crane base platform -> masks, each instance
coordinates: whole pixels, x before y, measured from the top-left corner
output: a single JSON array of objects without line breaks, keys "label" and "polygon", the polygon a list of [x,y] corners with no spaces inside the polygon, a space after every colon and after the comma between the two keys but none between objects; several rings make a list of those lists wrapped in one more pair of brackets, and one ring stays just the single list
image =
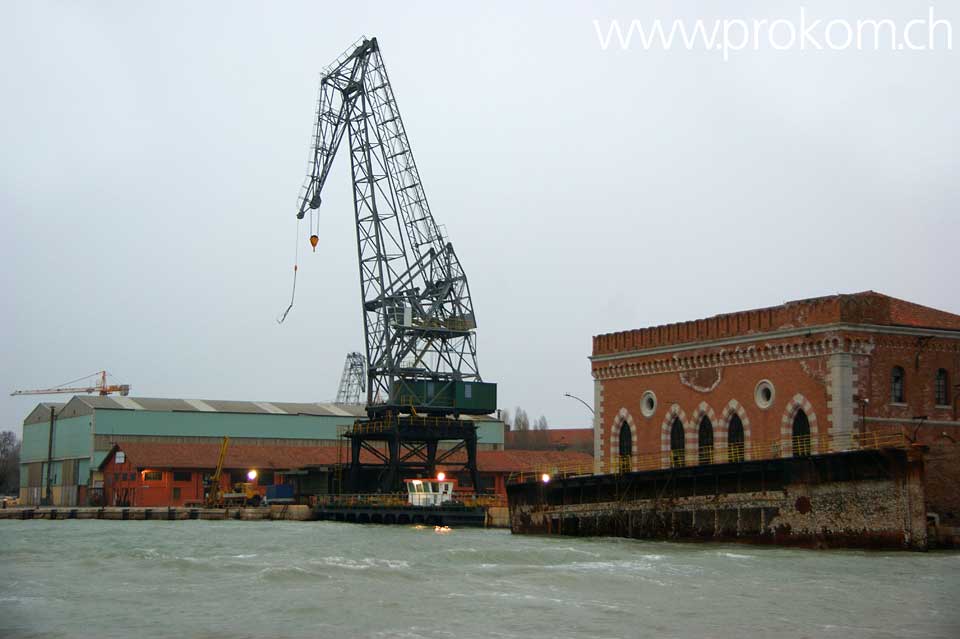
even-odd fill
[{"label": "crane base platform", "polygon": [[[347,491],[357,493],[374,488],[384,492],[395,492],[400,489],[404,478],[434,476],[438,465],[461,468],[469,476],[475,491],[479,491],[480,487],[477,465],[477,428],[474,422],[448,417],[398,415],[389,414],[369,420],[359,420],[343,435],[351,441],[351,460]],[[378,471],[379,486],[363,486],[364,471]],[[364,449],[377,460],[373,463],[362,463],[361,453]],[[450,444],[443,448],[439,447],[441,442]]]}]

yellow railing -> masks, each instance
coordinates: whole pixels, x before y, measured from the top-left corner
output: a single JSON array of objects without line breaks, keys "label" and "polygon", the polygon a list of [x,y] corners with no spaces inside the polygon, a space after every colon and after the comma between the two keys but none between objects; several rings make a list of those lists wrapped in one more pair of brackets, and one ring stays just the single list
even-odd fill
[{"label": "yellow railing", "polygon": [[374,494],[352,494],[330,495],[317,495],[317,505],[331,505],[355,507],[362,506],[402,506],[407,504],[407,495],[402,493],[378,493]]},{"label": "yellow railing", "polygon": [[[386,418],[368,421],[359,421],[347,427],[338,434],[342,435],[348,433],[366,434],[388,432],[396,427],[396,421],[389,414]],[[404,418],[404,422],[421,426],[438,428],[448,423],[449,419],[443,417],[424,415],[410,416]]]},{"label": "yellow railing", "polygon": [[599,466],[594,462],[573,464],[558,464],[541,466],[533,470],[510,475],[508,483],[531,481],[541,481],[545,475],[550,479],[598,474],[619,474],[627,472],[658,470],[668,468],[807,456],[838,452],[890,448],[906,448],[911,443],[902,432],[872,432],[866,433],[822,434],[764,441],[751,441],[724,446],[712,446],[687,450],[675,450],[616,457],[600,461]]}]

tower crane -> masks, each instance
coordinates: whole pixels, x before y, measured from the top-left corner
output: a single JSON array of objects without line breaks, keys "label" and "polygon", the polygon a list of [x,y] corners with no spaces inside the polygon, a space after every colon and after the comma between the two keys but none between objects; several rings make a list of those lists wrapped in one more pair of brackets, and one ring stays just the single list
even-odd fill
[{"label": "tower crane", "polygon": [[[129,384],[107,384],[107,377],[108,373],[104,370],[66,383],[56,387],[44,389],[16,390],[12,392],[10,396],[28,395],[97,393],[101,396],[106,396],[113,393],[118,393],[122,396],[128,396],[131,388]],[[69,385],[94,378],[97,380],[91,384],[75,387]]]},{"label": "tower crane", "polygon": [[[475,332],[477,323],[466,275],[452,244],[433,217],[376,38],[361,38],[322,71],[314,132],[312,157],[296,218],[309,217],[311,246],[318,245],[321,195],[335,157],[346,136],[350,157],[365,343],[367,413],[370,423],[347,434],[353,440],[352,484],[357,487],[360,448],[369,448],[370,433],[380,432],[379,440],[389,443],[385,487],[398,486],[401,468],[431,470],[439,460],[436,452],[438,440],[458,440],[456,447],[467,448],[467,467],[477,485],[475,458],[476,427],[459,416],[489,414],[496,409],[496,384],[484,382],[478,369]],[[425,450],[422,467],[411,461],[418,458],[417,450]],[[428,429],[426,416],[435,418]]]}]

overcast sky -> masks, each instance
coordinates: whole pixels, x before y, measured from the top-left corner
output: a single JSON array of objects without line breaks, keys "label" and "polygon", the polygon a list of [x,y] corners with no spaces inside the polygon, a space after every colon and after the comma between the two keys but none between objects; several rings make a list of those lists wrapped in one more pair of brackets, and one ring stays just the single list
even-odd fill
[{"label": "overcast sky", "polygon": [[[553,426],[589,426],[590,414],[564,392],[593,399],[588,358],[594,334],[703,317],[813,296],[869,289],[960,313],[957,117],[960,6],[936,2],[937,17],[951,20],[957,32],[954,51],[741,51],[725,62],[716,51],[602,50],[592,20],[796,19],[799,2],[464,3],[3,2],[0,24],[0,210],[3,253],[0,428],[16,429],[39,398],[6,398],[11,389],[50,386],[105,367],[138,396],[319,402],[334,397],[346,351],[363,349],[348,156],[342,152],[325,189],[318,251],[302,253],[297,301],[285,325],[274,321],[289,299],[297,196],[306,168],[319,70],[364,33],[378,38],[434,214],[445,225],[469,277],[478,317],[479,363],[484,380],[498,382],[501,407],[545,415]],[[823,18],[925,18],[929,2],[809,2],[806,11]]]}]

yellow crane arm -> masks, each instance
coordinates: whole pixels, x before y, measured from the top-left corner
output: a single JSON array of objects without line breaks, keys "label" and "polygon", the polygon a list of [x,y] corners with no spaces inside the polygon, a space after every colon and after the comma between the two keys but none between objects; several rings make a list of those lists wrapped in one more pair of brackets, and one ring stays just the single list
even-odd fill
[{"label": "yellow crane arm", "polygon": [[226,454],[229,443],[229,437],[224,435],[219,453],[216,469],[209,482],[206,499],[206,506],[210,508],[222,507],[222,502],[220,486],[220,481],[225,461]]},{"label": "yellow crane arm", "polygon": [[229,436],[224,436],[219,453],[218,460],[215,472],[213,476],[213,480],[219,483],[225,461],[226,454],[229,443]]}]

